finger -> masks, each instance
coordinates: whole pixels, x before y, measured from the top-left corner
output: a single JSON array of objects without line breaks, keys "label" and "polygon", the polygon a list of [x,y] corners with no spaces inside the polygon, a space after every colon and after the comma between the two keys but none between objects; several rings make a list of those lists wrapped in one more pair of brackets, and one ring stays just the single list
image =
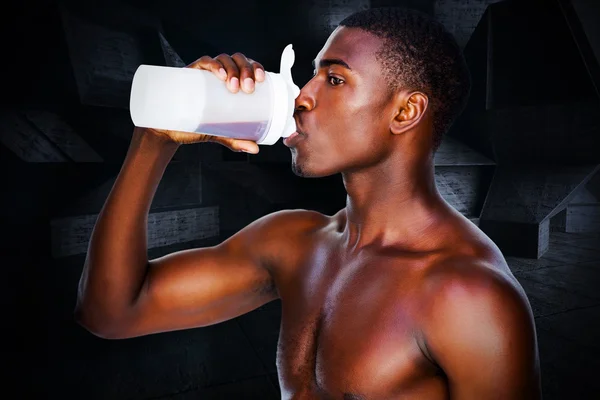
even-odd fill
[{"label": "finger", "polygon": [[240,72],[238,67],[234,60],[230,56],[226,54],[221,54],[215,58],[222,63],[226,71],[227,75],[227,81],[228,87],[231,92],[236,93],[239,91],[239,82]]},{"label": "finger", "polygon": [[207,55],[205,55],[186,67],[190,68],[194,68],[203,70],[207,70],[212,72],[218,77],[222,80],[225,81],[227,77],[227,74],[222,63],[218,60]]},{"label": "finger", "polygon": [[265,70],[261,63],[259,63],[251,59],[248,59],[251,64],[253,68],[254,73],[255,81],[259,82],[263,82],[265,79]]},{"label": "finger", "polygon": [[233,55],[232,58],[236,63],[239,69],[240,73],[240,81],[242,90],[247,93],[252,93],[255,87],[254,76],[254,70],[251,63],[246,56],[238,52]]}]

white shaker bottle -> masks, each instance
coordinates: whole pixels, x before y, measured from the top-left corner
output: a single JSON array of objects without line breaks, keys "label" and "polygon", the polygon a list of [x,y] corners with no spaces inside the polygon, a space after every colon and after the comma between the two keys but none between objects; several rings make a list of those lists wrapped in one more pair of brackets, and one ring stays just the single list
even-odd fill
[{"label": "white shaker bottle", "polygon": [[135,126],[141,127],[199,133],[250,140],[262,145],[272,145],[281,137],[288,137],[297,130],[293,116],[295,99],[301,90],[292,81],[291,68],[296,58],[291,43],[284,50],[282,55],[279,74],[265,71],[265,81],[255,83],[255,91],[249,94],[242,91],[233,94],[226,88],[226,83],[209,71],[196,69],[145,65],[140,65],[133,78],[130,101],[130,115]]}]

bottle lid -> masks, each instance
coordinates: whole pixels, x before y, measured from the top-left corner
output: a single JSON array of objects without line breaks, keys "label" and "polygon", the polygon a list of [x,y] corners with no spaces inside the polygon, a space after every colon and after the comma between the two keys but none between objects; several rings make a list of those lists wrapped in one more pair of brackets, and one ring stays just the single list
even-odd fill
[{"label": "bottle lid", "polygon": [[295,99],[299,96],[300,90],[298,86],[294,84],[291,73],[291,69],[295,60],[295,54],[291,43],[283,50],[280,66],[280,73],[265,72],[267,79],[270,79],[273,93],[273,111],[271,123],[266,134],[258,144],[272,145],[281,137],[287,137],[294,133],[297,129],[293,115],[295,107]]}]

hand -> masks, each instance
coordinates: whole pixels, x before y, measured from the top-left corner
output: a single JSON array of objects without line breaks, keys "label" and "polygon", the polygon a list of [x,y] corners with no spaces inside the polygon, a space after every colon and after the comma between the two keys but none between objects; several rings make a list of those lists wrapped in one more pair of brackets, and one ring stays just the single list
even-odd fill
[{"label": "hand", "polygon": [[[240,81],[242,90],[247,93],[253,93],[255,86],[255,82],[263,82],[265,79],[264,67],[259,63],[247,57],[240,53],[236,53],[231,56],[226,54],[222,54],[214,58],[207,56],[202,57],[185,68],[194,68],[211,71],[220,79],[226,83],[228,89],[233,93],[237,93],[240,89]],[[259,146],[253,141],[236,139],[211,135],[149,128],[145,128],[145,131],[150,132],[169,139],[179,144],[188,144],[202,142],[213,142],[221,144],[233,151],[245,151],[254,154],[259,153]]]}]

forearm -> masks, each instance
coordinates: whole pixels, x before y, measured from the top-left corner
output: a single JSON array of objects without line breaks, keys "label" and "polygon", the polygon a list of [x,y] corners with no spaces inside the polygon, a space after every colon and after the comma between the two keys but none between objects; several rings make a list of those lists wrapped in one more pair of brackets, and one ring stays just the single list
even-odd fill
[{"label": "forearm", "polygon": [[176,151],[179,145],[136,127],[133,133],[132,140],[122,167],[110,193],[98,217],[91,238],[79,286],[76,313],[80,322],[93,329],[110,324],[126,317],[142,287],[147,270],[147,217],[152,200],[165,169]]}]

